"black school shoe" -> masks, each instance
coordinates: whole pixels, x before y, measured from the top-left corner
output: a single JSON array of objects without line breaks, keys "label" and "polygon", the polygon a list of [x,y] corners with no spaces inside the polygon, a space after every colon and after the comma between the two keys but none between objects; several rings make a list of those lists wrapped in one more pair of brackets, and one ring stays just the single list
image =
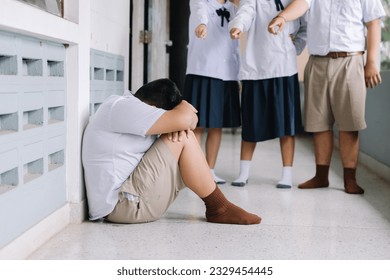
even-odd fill
[{"label": "black school shoe", "polygon": [[240,187],[244,187],[248,182],[248,180],[244,181],[246,182],[232,182],[231,185],[233,186]]}]

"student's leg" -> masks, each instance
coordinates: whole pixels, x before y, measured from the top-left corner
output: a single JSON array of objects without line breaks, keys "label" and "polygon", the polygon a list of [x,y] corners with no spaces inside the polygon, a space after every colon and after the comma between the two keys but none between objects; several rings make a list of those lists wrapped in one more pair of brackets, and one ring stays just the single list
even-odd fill
[{"label": "student's leg", "polygon": [[277,183],[276,187],[279,188],[291,188],[292,186],[292,169],[294,157],[295,143],[295,137],[293,136],[285,136],[279,139],[280,144],[281,152],[283,167],[282,172],[282,176],[281,180]]},{"label": "student's leg", "polygon": [[342,163],[344,168],[349,168],[356,169],[357,165],[359,149],[359,143],[358,132],[356,131],[351,132],[343,131],[339,131],[339,138],[340,152]]},{"label": "student's leg", "polygon": [[193,191],[205,202],[206,208],[206,217],[209,222],[235,224],[255,224],[260,223],[261,219],[256,215],[249,213],[233,204],[228,201],[220,190],[216,185],[210,172],[209,167],[205,158],[202,150],[193,133],[189,132],[188,137],[179,142],[171,142],[165,134],[161,137],[165,144],[177,159],[179,164],[180,172],[185,185]]},{"label": "student's leg", "polygon": [[214,178],[214,181],[218,184],[223,184],[227,182],[224,179],[220,178],[215,174],[214,169],[216,162],[221,142],[222,134],[222,128],[208,128],[208,132],[206,140],[205,151],[206,149],[206,159],[210,168],[212,174]]},{"label": "student's leg", "polygon": [[243,141],[242,139],[241,146],[240,167],[240,172],[239,177],[232,182],[233,187],[234,186],[245,186],[248,181],[251,164],[252,159],[254,151],[256,147],[257,142],[251,142]]},{"label": "student's leg", "polygon": [[328,178],[329,170],[333,149],[333,133],[332,129],[327,131],[319,132],[314,133],[315,158],[316,164],[316,172],[315,176],[311,179],[297,186],[302,189],[317,188],[329,187],[329,182]]},{"label": "student's leg", "polygon": [[190,132],[188,137],[179,142],[173,142],[167,139],[166,135],[162,135],[161,138],[174,156],[178,161],[182,178],[185,184],[201,198],[208,196],[215,188],[215,183],[210,173],[209,168],[202,150],[194,134]]},{"label": "student's leg", "polygon": [[295,137],[293,136],[285,136],[279,139],[281,151],[282,160],[283,166],[292,166],[293,164],[294,157],[295,141]]},{"label": "student's leg", "polygon": [[199,127],[197,127],[194,131],[196,138],[200,146],[201,144],[202,146],[202,140],[203,128]]},{"label": "student's leg", "polygon": [[363,194],[364,190],[357,184],[356,179],[356,169],[358,160],[359,148],[359,142],[358,131],[346,132],[348,131],[339,131],[339,139],[340,153],[342,162],[344,169],[344,182],[345,192],[352,194]]}]

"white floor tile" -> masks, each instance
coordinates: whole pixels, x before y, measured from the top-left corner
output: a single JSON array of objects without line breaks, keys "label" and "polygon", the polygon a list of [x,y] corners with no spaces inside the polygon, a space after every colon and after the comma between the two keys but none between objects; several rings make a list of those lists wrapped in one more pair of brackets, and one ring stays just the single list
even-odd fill
[{"label": "white floor tile", "polygon": [[216,169],[217,174],[229,182],[220,188],[229,199],[240,206],[261,216],[263,220],[260,225],[242,226],[205,223],[203,202],[187,189],[182,192],[163,218],[158,221],[146,224],[126,225],[92,222],[69,226],[30,256],[30,259],[295,259],[299,260],[314,259],[390,259],[390,184],[360,165],[358,170],[359,182],[366,192],[364,195],[352,195],[344,193],[341,165],[337,151],[335,151],[330,172],[330,187],[325,189],[301,190],[296,185],[312,177],[315,169],[312,144],[310,136],[298,137],[296,145],[296,154],[294,166],[294,187],[290,189],[276,189],[275,185],[281,174],[281,160],[278,140],[258,143],[253,160],[249,184],[243,188],[229,186],[239,173],[240,135],[224,134]]}]

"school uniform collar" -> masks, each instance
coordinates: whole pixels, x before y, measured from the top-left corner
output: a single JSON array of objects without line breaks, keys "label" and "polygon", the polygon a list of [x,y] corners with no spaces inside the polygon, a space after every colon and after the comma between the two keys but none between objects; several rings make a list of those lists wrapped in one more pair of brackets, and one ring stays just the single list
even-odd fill
[{"label": "school uniform collar", "polygon": [[222,4],[220,3],[216,0],[208,0],[208,1],[213,8],[215,9],[215,13],[221,18],[221,27],[222,27],[230,21],[231,17],[231,15],[227,7],[229,7],[230,3],[228,0],[224,3]]}]

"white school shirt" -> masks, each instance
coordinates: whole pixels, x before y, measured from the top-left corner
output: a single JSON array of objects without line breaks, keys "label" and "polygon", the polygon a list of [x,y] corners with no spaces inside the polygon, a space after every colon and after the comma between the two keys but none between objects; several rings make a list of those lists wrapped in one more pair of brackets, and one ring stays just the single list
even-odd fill
[{"label": "white school shirt", "polygon": [[[269,22],[282,11],[278,11],[274,0],[241,0],[239,8],[235,18],[229,24],[229,29],[237,28],[244,32],[248,32],[246,46],[241,55],[239,77],[242,80],[257,80],[289,76],[293,75],[297,73],[297,54],[300,54],[304,48],[306,43],[306,22],[305,17],[286,23],[285,27],[281,33],[276,36],[268,32],[268,28]],[[291,0],[282,0],[283,7],[287,7]],[[290,34],[296,37],[294,46]]]},{"label": "white school shirt", "polygon": [[306,0],[309,7],[308,14],[308,50],[311,55],[325,55],[330,52],[337,51],[349,52],[364,51],[366,46],[365,43],[365,23],[385,16],[386,15],[380,0]]},{"label": "white school shirt", "polygon": [[[191,74],[220,79],[227,81],[234,80],[238,80],[239,56],[238,42],[230,39],[228,27],[228,22],[225,17],[221,27],[221,17],[217,15],[216,10],[225,8],[230,14],[230,20],[234,17],[236,9],[235,5],[228,1],[222,5],[216,0],[190,0],[189,36],[186,74]],[[207,27],[207,37],[203,39],[196,37],[195,32],[195,28],[200,24],[205,24]]]},{"label": "white school shirt", "polygon": [[83,136],[82,157],[89,210],[89,216],[90,220],[95,220],[103,217],[111,213],[117,203],[119,190],[123,182],[127,179],[137,166],[144,154],[154,142],[157,136],[146,135],[146,133],[151,127],[165,111],[165,110],[148,105],[132,95],[128,90],[123,96],[114,95],[107,98],[101,105],[87,126]]}]

